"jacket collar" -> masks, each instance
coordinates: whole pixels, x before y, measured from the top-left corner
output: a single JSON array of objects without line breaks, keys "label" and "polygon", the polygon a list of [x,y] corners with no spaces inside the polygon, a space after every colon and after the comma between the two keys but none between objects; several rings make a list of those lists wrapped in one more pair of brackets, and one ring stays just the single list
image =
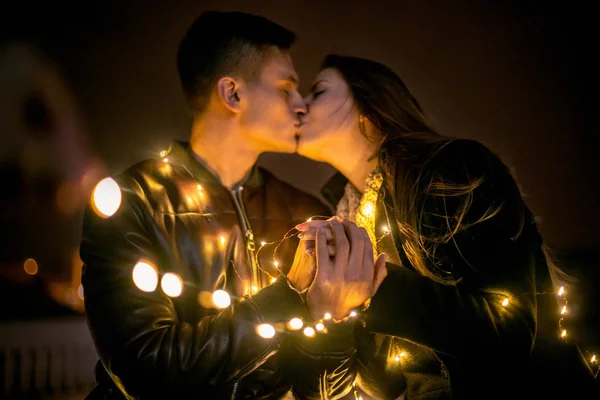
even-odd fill
[{"label": "jacket collar", "polygon": [[[198,157],[192,151],[189,142],[174,140],[171,144],[166,156],[171,164],[179,166],[187,170],[197,181],[207,183],[205,184],[223,185],[219,177]],[[263,185],[263,177],[261,171],[255,164],[244,178],[234,186],[257,187]]]},{"label": "jacket collar", "polygon": [[342,197],[344,193],[346,184],[348,183],[348,179],[344,175],[338,171],[324,184],[321,190],[321,194],[331,207],[335,210],[337,205]]}]

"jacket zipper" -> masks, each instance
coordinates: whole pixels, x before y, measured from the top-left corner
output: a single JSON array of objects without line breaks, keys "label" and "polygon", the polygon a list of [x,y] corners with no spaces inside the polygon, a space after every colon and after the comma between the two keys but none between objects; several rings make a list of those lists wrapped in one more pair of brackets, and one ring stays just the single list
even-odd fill
[{"label": "jacket zipper", "polygon": [[[258,266],[255,257],[255,246],[254,237],[246,212],[243,199],[243,186],[239,186],[231,191],[235,207],[239,216],[242,227],[246,240],[246,249],[247,257],[249,258],[251,267],[251,291],[254,292],[259,289],[259,281]],[[240,386],[240,380],[234,383],[231,395],[231,400],[235,400],[237,398]]]},{"label": "jacket zipper", "polygon": [[260,279],[258,271],[258,265],[255,256],[255,250],[256,250],[253,233],[245,210],[242,193],[243,193],[244,186],[240,186],[231,191],[238,214],[240,217],[243,231],[246,238],[246,247],[247,255],[250,261],[251,269],[252,289],[251,287],[252,293],[260,288]]}]

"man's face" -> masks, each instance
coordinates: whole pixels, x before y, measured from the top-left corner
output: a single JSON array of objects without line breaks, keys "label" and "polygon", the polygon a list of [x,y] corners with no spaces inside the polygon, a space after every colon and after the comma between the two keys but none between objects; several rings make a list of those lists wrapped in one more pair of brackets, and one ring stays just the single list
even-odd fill
[{"label": "man's face", "polygon": [[300,124],[300,115],[306,112],[304,101],[298,91],[298,77],[289,54],[274,47],[267,54],[258,78],[253,82],[248,83],[246,94],[246,103],[241,116],[244,136],[252,142],[252,146],[261,152],[283,152],[290,153],[296,151],[297,137]]}]

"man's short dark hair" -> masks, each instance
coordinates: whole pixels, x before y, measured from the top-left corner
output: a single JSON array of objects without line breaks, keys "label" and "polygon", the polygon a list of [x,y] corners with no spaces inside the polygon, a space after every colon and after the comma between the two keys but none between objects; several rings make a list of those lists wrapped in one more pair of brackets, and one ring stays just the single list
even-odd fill
[{"label": "man's short dark hair", "polygon": [[295,41],[295,34],[287,29],[263,17],[239,12],[225,12],[209,11],[200,15],[189,29],[180,44],[177,58],[178,72],[182,86],[192,112],[203,112],[209,101],[211,90],[221,77],[229,75],[251,80],[258,77],[268,49],[273,46],[287,51]]}]

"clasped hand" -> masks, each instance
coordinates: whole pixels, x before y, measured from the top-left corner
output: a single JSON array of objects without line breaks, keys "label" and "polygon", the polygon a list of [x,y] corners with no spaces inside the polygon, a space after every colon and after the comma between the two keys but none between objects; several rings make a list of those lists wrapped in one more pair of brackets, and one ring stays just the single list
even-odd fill
[{"label": "clasped hand", "polygon": [[387,274],[385,263],[388,257],[383,253],[375,260],[372,242],[367,231],[349,220],[333,217],[328,220],[308,221],[295,227],[300,231],[300,241],[293,264],[287,276],[296,289],[302,291],[308,288],[307,303],[312,318],[316,320],[321,319],[326,313],[330,313],[334,319],[342,319],[374,295]]}]

